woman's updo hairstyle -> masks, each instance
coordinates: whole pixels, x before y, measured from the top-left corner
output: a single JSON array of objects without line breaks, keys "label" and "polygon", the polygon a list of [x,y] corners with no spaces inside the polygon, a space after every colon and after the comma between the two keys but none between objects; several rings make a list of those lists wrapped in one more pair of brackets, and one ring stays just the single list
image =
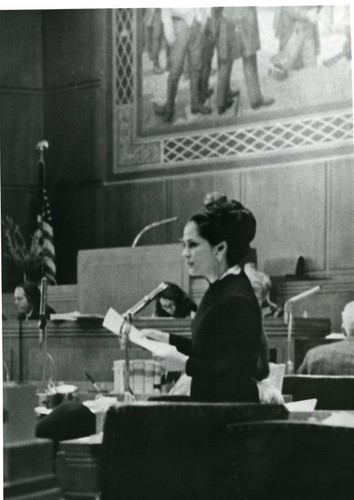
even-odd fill
[{"label": "woman's updo hairstyle", "polygon": [[240,262],[250,249],[250,242],[254,239],[256,232],[256,220],[253,214],[239,202],[235,200],[230,200],[224,195],[216,192],[206,194],[204,201],[204,207],[203,211],[192,216],[189,220],[195,222],[198,227],[200,236],[207,240],[211,245],[215,246],[223,241],[227,241],[227,252],[226,256],[229,267]]}]

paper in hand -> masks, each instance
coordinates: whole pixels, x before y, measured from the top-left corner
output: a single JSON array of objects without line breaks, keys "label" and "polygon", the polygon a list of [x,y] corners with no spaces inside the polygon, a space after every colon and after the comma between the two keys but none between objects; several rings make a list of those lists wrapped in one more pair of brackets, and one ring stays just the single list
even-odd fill
[{"label": "paper in hand", "polygon": [[[177,349],[172,345],[147,339],[147,338],[142,335],[141,332],[132,325],[130,325],[129,336],[130,341],[137,345],[150,351],[154,355],[163,357],[172,352],[177,351]],[[103,322],[103,326],[117,335],[120,335],[123,329],[125,321],[124,317],[112,308],[110,308],[107,313],[105,317]]]},{"label": "paper in hand", "polygon": [[117,335],[121,335],[125,321],[126,321],[123,317],[112,308],[109,308],[104,318],[103,324],[103,328],[104,327],[112,332]]}]

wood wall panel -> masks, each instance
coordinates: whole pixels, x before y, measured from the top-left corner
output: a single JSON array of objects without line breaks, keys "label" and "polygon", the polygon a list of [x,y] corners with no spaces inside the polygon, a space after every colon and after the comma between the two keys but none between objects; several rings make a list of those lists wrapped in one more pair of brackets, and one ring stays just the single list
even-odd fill
[{"label": "wood wall panel", "polygon": [[74,184],[96,180],[100,178],[101,156],[100,130],[102,130],[101,111],[101,91],[98,85],[92,85],[81,88],[77,88],[48,93],[45,98],[45,124],[46,137],[50,145],[47,155],[47,163],[52,172],[52,177],[56,183]]},{"label": "wood wall panel", "polygon": [[[158,286],[161,282],[166,281],[174,282],[188,292],[189,286],[189,279],[187,270],[183,262],[179,244],[167,245],[138,246],[133,249],[129,247],[121,248],[111,248],[87,250],[78,253],[78,283],[79,311],[85,313],[96,313],[105,315],[109,307],[113,307],[121,314]],[[153,312],[155,306],[154,302],[141,313],[149,317]]]},{"label": "wood wall panel", "polygon": [[240,190],[240,173],[231,171],[219,172],[216,171],[205,174],[199,174],[184,176],[178,176],[170,177],[169,182],[169,198],[168,202],[171,216],[178,216],[179,220],[171,226],[171,241],[178,241],[182,236],[184,226],[189,217],[196,212],[200,211],[203,206],[203,201],[206,193],[214,191],[218,191],[239,200],[241,195]]},{"label": "wood wall panel", "polygon": [[44,75],[45,89],[58,88],[104,78],[105,59],[102,55],[106,47],[105,31],[107,12],[103,10],[69,9],[71,10],[60,10],[44,11],[43,17],[44,61]]},{"label": "wood wall panel", "polygon": [[[104,242],[105,247],[126,246],[130,246],[138,233],[147,225],[153,222],[164,219],[170,216],[167,209],[167,191],[166,180],[157,179],[152,181],[129,182],[105,187],[104,192],[105,213],[104,214],[105,236]],[[168,225],[155,228],[143,235],[139,244],[144,245],[167,243]]]},{"label": "wood wall panel", "polygon": [[244,194],[243,198],[245,205],[253,211],[257,220],[257,233],[253,245],[257,249],[259,268],[268,271],[274,266],[274,258],[293,261],[292,269],[282,271],[294,273],[296,260],[301,254],[306,259],[307,269],[311,271],[325,270],[326,189],[325,178],[326,169],[323,163],[308,164],[292,165],[250,170],[243,173],[244,179]]},{"label": "wood wall panel", "polygon": [[38,152],[35,151],[36,144],[43,139],[43,99],[40,92],[20,92],[9,90],[1,90],[0,95],[1,131],[1,167],[2,183],[5,187],[7,184],[14,185],[24,186],[38,183]]},{"label": "wood wall panel", "polygon": [[329,186],[330,191],[329,200],[330,207],[329,222],[330,237],[329,240],[329,252],[330,268],[336,270],[343,270],[354,269],[354,162],[351,157],[350,159],[333,162],[330,166],[329,177]]},{"label": "wood wall panel", "polygon": [[28,11],[7,11],[1,10],[0,21],[0,31],[1,35],[0,52],[1,69],[0,74],[0,86],[10,88],[37,89],[41,89],[43,84],[42,51],[42,25],[41,21],[42,17],[41,11],[36,10]]},{"label": "wood wall panel", "polygon": [[90,248],[98,248],[103,245],[102,234],[103,236],[102,217],[102,191],[99,186],[82,186],[58,189],[55,195],[55,204],[53,210],[53,220],[56,251],[57,271],[58,283],[63,284],[76,283],[77,273],[77,256],[78,250]]}]

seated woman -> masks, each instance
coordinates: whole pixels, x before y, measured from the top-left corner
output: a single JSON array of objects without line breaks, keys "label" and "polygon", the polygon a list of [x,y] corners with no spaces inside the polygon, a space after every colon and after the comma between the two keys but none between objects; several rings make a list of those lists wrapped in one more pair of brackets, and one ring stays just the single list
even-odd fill
[{"label": "seated woman", "polygon": [[[36,283],[32,282],[26,282],[16,286],[14,294],[14,302],[19,312],[17,319],[20,320],[38,320],[40,317],[40,308],[41,294],[39,289]],[[55,310],[51,306],[47,305],[46,308],[46,316],[49,320],[50,314],[54,314]]]},{"label": "seated woman", "polygon": [[154,316],[159,317],[165,317],[184,318],[188,317],[197,310],[197,306],[193,300],[177,285],[170,282],[165,282],[168,284],[168,288],[161,293],[156,300]]},{"label": "seated woman", "polygon": [[166,354],[157,358],[167,370],[181,370],[192,377],[191,388],[191,399],[195,401],[216,402],[259,402],[259,397],[256,379],[262,379],[269,374],[268,358],[266,350],[267,344],[263,331],[260,307],[249,280],[244,272],[238,264],[247,253],[256,231],[256,221],[252,213],[241,204],[217,193],[206,196],[204,211],[191,216],[184,229],[182,254],[186,262],[191,276],[204,276],[209,282],[209,287],[205,294],[192,323],[192,338],[190,339],[151,329],[143,331],[146,336],[160,341],[169,343],[178,349],[166,349]]}]

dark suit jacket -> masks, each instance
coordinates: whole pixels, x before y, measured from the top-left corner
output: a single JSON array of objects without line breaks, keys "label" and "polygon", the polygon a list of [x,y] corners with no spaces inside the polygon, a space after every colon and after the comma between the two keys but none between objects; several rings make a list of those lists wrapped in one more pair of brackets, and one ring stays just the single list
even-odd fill
[{"label": "dark suit jacket", "polygon": [[354,375],[354,337],[327,345],[318,346],[308,351],[302,364],[298,370],[298,374],[321,375]]},{"label": "dark suit jacket", "polygon": [[[17,319],[23,321],[27,319],[29,320],[38,320],[39,318],[39,308],[34,308],[30,316],[27,318],[25,313],[19,313],[17,317]],[[50,314],[54,314],[56,312],[55,311],[51,306],[47,305],[46,308],[46,318],[48,319],[50,318]]]}]

